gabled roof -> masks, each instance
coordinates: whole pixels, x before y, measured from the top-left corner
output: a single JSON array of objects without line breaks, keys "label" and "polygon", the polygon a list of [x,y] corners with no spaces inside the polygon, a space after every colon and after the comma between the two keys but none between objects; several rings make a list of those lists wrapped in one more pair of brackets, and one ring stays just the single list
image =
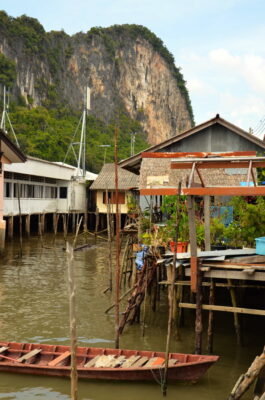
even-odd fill
[{"label": "gabled roof", "polygon": [[[216,124],[219,124],[249,141],[255,144],[265,150],[265,143],[261,140],[252,135],[235,125],[222,118],[218,114],[213,118],[186,131],[180,134],[174,136],[156,145],[150,147],[144,150],[144,152],[155,152],[160,151],[170,145],[178,142],[184,139],[201,131],[206,128],[210,127]],[[141,162],[141,152],[131,157],[121,161],[119,164],[122,167],[135,172],[139,169]]]},{"label": "gabled roof", "polygon": [[[111,163],[106,163],[103,167],[98,176],[90,187],[90,189],[95,190],[115,190],[115,164]],[[119,190],[127,190],[138,187],[138,177],[137,175],[126,170],[118,166],[118,184]]]},{"label": "gabled roof", "polygon": [[12,163],[23,163],[26,161],[26,157],[21,151],[8,137],[2,129],[0,129],[0,151],[3,152],[4,157],[5,157]]}]

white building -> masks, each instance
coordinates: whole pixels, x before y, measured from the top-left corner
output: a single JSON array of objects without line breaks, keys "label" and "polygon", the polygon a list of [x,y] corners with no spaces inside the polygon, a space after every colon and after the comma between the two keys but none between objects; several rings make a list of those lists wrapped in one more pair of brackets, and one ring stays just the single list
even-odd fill
[{"label": "white building", "polygon": [[4,178],[4,216],[7,219],[19,215],[24,215],[29,216],[33,215],[60,214],[64,213],[75,214],[84,214],[87,209],[87,198],[86,193],[87,185],[87,181],[93,181],[98,176],[90,172],[86,172],[86,177],[78,176],[79,171],[76,167],[66,164],[48,161],[28,156],[26,162],[22,164],[13,164],[5,165]]}]

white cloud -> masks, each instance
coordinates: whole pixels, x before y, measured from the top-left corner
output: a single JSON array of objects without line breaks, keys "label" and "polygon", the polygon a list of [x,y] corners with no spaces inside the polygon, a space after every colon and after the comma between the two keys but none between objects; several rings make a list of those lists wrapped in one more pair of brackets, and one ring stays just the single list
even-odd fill
[{"label": "white cloud", "polygon": [[219,67],[226,69],[226,73],[227,73],[242,77],[245,82],[245,84],[249,85],[252,90],[263,93],[265,92],[265,57],[255,55],[255,54],[248,53],[241,55],[233,55],[225,49],[215,49],[209,53],[209,58],[212,63]]},{"label": "white cloud", "polygon": [[187,84],[188,90],[192,93],[197,93],[202,95],[213,94],[215,91],[215,89],[210,85],[203,80],[196,77],[192,77],[192,78],[188,80]]}]

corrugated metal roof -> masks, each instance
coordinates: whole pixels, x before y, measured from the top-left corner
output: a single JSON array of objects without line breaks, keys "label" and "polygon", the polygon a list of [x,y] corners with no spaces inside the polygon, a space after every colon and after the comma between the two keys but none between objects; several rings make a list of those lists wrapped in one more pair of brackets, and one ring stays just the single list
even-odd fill
[{"label": "corrugated metal roof", "polygon": [[[98,176],[93,183],[89,189],[96,190],[103,190],[101,189],[115,190],[115,164],[111,163],[106,163],[103,167]],[[133,188],[138,188],[138,177],[137,175],[126,170],[118,166],[118,185],[120,190],[127,190]]]},{"label": "corrugated metal roof", "polygon": [[[146,152],[154,152],[163,151],[163,149],[201,131],[206,128],[214,125],[218,124],[226,128],[260,147],[260,151],[264,151],[265,147],[265,142],[235,125],[226,120],[221,118],[218,113],[215,117],[186,131],[169,138],[162,142],[158,144],[152,146],[144,150]],[[119,162],[119,166],[135,171],[133,172],[138,172],[140,168],[141,160],[141,156],[142,152],[137,154]],[[238,151],[236,147],[231,145],[231,151]]]}]

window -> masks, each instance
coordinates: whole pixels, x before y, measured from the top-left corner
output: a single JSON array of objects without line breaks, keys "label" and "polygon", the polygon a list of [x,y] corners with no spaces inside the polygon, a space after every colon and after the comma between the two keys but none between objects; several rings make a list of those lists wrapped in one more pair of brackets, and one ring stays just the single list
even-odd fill
[{"label": "window", "polygon": [[67,187],[60,187],[59,190],[59,198],[64,199],[68,198],[67,197]]},{"label": "window", "polygon": [[4,197],[8,198],[12,197],[11,191],[12,187],[12,183],[10,182],[5,182],[4,185]]},{"label": "window", "polygon": [[116,200],[116,196],[115,192],[108,192],[108,201],[106,201],[106,192],[103,192],[103,203],[106,204],[109,202],[109,204],[125,204],[125,192],[118,192],[118,203]]},{"label": "window", "polygon": [[50,186],[46,186],[45,189],[45,198],[57,198],[57,187]]}]

